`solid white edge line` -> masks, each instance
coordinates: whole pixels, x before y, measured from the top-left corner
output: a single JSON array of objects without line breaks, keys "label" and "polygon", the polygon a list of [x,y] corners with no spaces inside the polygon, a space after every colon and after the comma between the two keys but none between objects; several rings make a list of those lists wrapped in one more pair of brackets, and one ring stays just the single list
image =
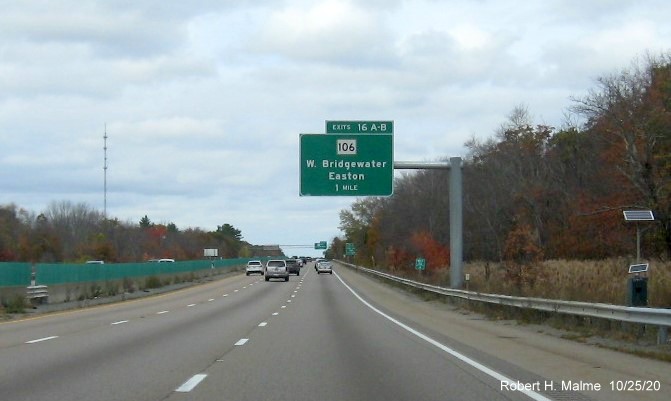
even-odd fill
[{"label": "solid white edge line", "polygon": [[188,380],[175,390],[175,392],[189,392],[193,390],[201,381],[207,377],[207,375],[205,374],[197,374]]},{"label": "solid white edge line", "polygon": [[[365,300],[349,286],[344,282],[337,273],[335,275],[338,279],[355,297],[372,310],[400,327],[451,355],[486,374],[502,382],[514,382],[514,380],[507,377],[454,350],[395,319],[376,308]],[[552,400],[536,392],[529,390],[518,390],[535,401],[550,401]]]},{"label": "solid white edge line", "polygon": [[127,320],[120,320],[122,321],[117,321],[110,324],[113,325],[118,325],[130,322]]},{"label": "solid white edge line", "polygon": [[50,337],[46,337],[38,339],[25,342],[25,344],[33,344],[37,343],[54,339],[58,338],[58,336],[48,336]]}]

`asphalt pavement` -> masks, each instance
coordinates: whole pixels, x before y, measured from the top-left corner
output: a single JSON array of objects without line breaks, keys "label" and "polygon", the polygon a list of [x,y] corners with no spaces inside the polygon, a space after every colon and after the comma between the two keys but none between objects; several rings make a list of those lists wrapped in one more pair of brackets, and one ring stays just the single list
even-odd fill
[{"label": "asphalt pavement", "polygon": [[264,281],[261,276],[234,275],[205,284],[132,301],[35,316],[25,320],[0,323],[0,386],[3,401],[36,400],[353,400],[460,400],[631,399],[625,391],[562,389],[566,381],[609,386],[608,379],[616,381],[630,374],[621,361],[638,364],[638,378],[659,382],[660,391],[636,391],[637,399],[667,399],[671,374],[670,365],[604,350],[585,351],[581,345],[470,317],[440,305],[428,303],[341,266],[335,266],[335,275],[317,275],[311,267],[303,267],[300,276],[291,276],[290,281]]}]

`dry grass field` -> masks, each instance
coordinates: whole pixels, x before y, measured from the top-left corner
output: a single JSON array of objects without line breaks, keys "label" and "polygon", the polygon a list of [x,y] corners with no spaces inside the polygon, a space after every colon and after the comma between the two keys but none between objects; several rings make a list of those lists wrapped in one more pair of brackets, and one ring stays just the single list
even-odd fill
[{"label": "dry grass field", "polygon": [[[627,281],[631,276],[628,272],[629,260],[623,258],[597,261],[583,261],[551,260],[542,262],[535,266],[525,267],[523,284],[519,287],[511,283],[506,277],[506,268],[500,264],[477,262],[465,264],[464,273],[469,275],[468,289],[472,291],[553,299],[604,303],[620,305],[626,304]],[[648,307],[671,307],[671,262],[651,261],[649,272],[642,274],[648,277]],[[441,281],[443,285],[449,281],[449,272],[435,273],[432,281]]]},{"label": "dry grass field", "polygon": [[[622,258],[597,261],[583,261],[549,260],[523,269],[521,285],[512,282],[504,264],[480,262],[472,262],[464,265],[464,273],[469,275],[469,281],[465,283],[464,289],[485,293],[623,305],[627,305],[627,281],[632,276],[628,273],[629,259]],[[459,303],[461,307],[486,315],[495,320],[514,320],[521,324],[538,324],[540,331],[550,333],[557,329],[562,338],[593,344],[597,346],[671,362],[671,344],[657,344],[658,327],[599,319],[585,318],[559,314],[537,313],[522,309],[475,303]],[[650,261],[650,269],[645,275],[648,279],[647,292],[648,307],[671,308],[671,262]],[[428,272],[392,271],[397,275],[445,287],[449,287],[449,269]]]}]

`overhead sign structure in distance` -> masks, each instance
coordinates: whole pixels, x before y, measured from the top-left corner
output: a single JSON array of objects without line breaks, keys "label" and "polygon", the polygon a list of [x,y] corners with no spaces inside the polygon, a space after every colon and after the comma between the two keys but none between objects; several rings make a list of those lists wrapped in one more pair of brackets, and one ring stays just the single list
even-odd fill
[{"label": "overhead sign structure in distance", "polygon": [[330,121],[326,120],[326,134],[393,134],[394,126],[394,121]]},{"label": "overhead sign structure in distance", "polygon": [[391,196],[393,192],[393,134],[385,134],[367,135],[363,134],[300,134],[300,196]]},{"label": "overhead sign structure in distance", "polygon": [[325,241],[321,241],[317,243],[314,243],[314,249],[318,250],[321,249],[327,249],[327,242]]}]

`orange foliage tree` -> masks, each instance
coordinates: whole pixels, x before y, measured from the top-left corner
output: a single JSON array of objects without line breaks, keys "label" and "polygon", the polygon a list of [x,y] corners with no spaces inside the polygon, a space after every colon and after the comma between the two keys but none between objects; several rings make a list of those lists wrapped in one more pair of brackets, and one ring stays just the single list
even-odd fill
[{"label": "orange foliage tree", "polygon": [[436,241],[431,234],[425,231],[414,232],[411,238],[411,242],[419,251],[421,256],[423,256],[426,260],[428,271],[444,269],[449,267],[450,259],[450,253],[449,248]]},{"label": "orange foliage tree", "polygon": [[516,286],[520,292],[524,285],[533,286],[537,273],[534,268],[543,258],[543,251],[537,244],[537,240],[529,224],[520,224],[510,231],[505,242],[504,254],[506,273],[506,279]]},{"label": "orange foliage tree", "polygon": [[406,250],[392,246],[389,246],[385,253],[386,264],[391,271],[404,270],[409,270],[413,259],[411,255]]}]

